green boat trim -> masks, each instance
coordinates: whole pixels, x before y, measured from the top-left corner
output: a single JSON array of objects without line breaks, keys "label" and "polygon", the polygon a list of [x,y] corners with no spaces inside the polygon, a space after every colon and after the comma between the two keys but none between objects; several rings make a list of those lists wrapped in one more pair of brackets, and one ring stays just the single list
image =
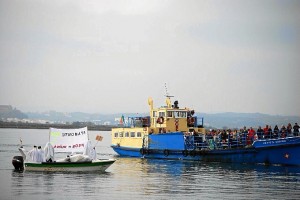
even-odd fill
[{"label": "green boat trim", "polygon": [[101,170],[103,171],[116,161],[115,159],[102,159],[104,160],[99,160],[87,162],[45,162],[39,163],[29,162],[25,162],[24,165],[25,170],[32,171],[92,171]]}]

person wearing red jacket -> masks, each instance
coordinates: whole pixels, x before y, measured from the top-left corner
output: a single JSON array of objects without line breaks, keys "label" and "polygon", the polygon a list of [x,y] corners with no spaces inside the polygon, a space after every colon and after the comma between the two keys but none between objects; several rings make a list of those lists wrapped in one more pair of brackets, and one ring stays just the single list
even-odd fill
[{"label": "person wearing red jacket", "polygon": [[256,134],[253,128],[251,126],[248,132],[247,139],[247,145],[251,145],[253,143],[255,134]]},{"label": "person wearing red jacket", "polygon": [[270,138],[269,131],[269,127],[267,124],[266,127],[262,130],[264,130],[264,139]]}]

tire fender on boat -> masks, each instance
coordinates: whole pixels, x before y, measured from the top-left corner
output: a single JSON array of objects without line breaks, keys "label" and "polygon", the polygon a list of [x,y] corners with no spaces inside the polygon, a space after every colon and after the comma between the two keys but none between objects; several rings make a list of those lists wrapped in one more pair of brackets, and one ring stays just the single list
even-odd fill
[{"label": "tire fender on boat", "polygon": [[188,155],[188,150],[183,150],[182,153],[184,157],[187,157]]},{"label": "tire fender on boat", "polygon": [[140,154],[143,155],[145,155],[145,149],[143,148],[140,149]]},{"label": "tire fender on boat", "polygon": [[189,152],[189,154],[191,157],[195,157],[196,156],[196,152],[197,151],[193,150]]},{"label": "tire fender on boat", "polygon": [[168,149],[165,149],[163,152],[166,157],[170,154],[168,153],[170,153]]}]

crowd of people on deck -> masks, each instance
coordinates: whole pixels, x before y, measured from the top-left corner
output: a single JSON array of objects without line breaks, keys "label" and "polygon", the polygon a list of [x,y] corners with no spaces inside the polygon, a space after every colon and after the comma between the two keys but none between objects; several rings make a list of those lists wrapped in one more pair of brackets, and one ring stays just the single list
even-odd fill
[{"label": "crowd of people on deck", "polygon": [[216,130],[210,129],[208,133],[207,132],[205,136],[206,140],[212,139],[216,142],[228,143],[234,141],[242,141],[246,143],[246,145],[251,145],[255,140],[260,139],[267,139],[284,138],[289,137],[300,136],[299,131],[299,127],[298,123],[295,123],[293,127],[289,122],[287,126],[283,125],[282,124],[280,130],[276,124],[273,130],[270,125],[266,125],[263,129],[260,125],[257,129],[252,128],[254,127],[247,128],[244,125],[243,129],[238,130],[236,129],[233,130],[229,129],[225,130],[225,129],[221,130],[221,129]]},{"label": "crowd of people on deck", "polygon": [[[28,152],[26,156],[25,152],[25,148],[24,150],[22,146],[20,149],[24,154],[25,158],[28,158],[28,160],[39,163],[46,162],[54,162],[54,149],[50,142],[48,142],[43,149],[39,146],[34,145],[32,149]],[[95,146],[92,146],[91,141],[88,141],[85,145],[84,151],[80,154],[75,154],[67,155],[67,158],[61,159],[56,161],[65,162],[77,162],[81,160],[94,160],[98,159],[96,157],[97,155]]]}]

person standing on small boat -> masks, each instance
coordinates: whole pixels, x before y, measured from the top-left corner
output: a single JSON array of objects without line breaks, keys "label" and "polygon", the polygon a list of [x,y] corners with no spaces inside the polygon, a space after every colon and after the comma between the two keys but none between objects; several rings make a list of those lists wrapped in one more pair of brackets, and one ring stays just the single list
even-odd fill
[{"label": "person standing on small boat", "polygon": [[34,145],[33,149],[28,152],[28,157],[34,162],[38,162],[38,153],[37,146]]},{"label": "person standing on small boat", "polygon": [[44,150],[40,147],[42,146],[38,146],[38,150],[37,153],[38,151],[37,158],[37,162],[45,162]]},{"label": "person standing on small boat", "polygon": [[44,148],[44,153],[45,161],[48,162],[53,162],[54,160],[54,149],[50,142],[47,142]]},{"label": "person standing on small boat", "polygon": [[97,155],[95,147],[93,147],[91,151],[91,154],[90,155],[92,160],[96,160],[97,159]]}]

